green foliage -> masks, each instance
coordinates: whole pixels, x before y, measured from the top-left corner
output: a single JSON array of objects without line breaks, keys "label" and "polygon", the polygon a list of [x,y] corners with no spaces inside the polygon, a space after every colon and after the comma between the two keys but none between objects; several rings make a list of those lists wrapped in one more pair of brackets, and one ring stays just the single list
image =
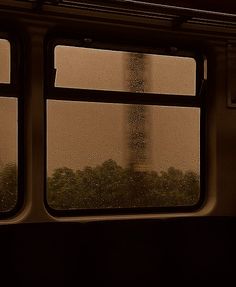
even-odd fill
[{"label": "green foliage", "polygon": [[17,200],[17,168],[15,163],[8,163],[8,164],[4,166],[0,172],[0,211],[8,211],[14,208],[15,205]]},{"label": "green foliage", "polygon": [[[112,159],[106,161],[101,165],[94,167],[86,167],[82,170],[73,171],[72,169],[66,167],[55,169],[51,177],[47,178],[47,190],[48,202],[51,207],[57,209],[99,208],[154,207],[179,206],[190,206],[198,202],[200,189],[199,182],[200,180],[199,175],[191,171],[184,172],[175,168],[171,167],[166,171],[162,171],[158,174],[156,171],[142,172],[135,172],[129,168],[122,168]],[[0,170],[0,212],[11,210],[15,206],[17,199],[17,168],[15,163],[9,163]]]},{"label": "green foliage", "polygon": [[162,171],[159,175],[156,171],[144,172],[135,172],[129,168],[121,168],[115,161],[110,159],[106,161],[101,165],[94,167],[86,167],[82,170],[72,171],[74,170],[64,167],[55,170],[51,177],[48,177],[48,202],[51,207],[57,209],[94,208],[147,207],[186,206],[193,205],[198,202],[200,188],[199,183],[199,175],[191,171],[183,172],[180,170],[171,167],[166,171]]}]

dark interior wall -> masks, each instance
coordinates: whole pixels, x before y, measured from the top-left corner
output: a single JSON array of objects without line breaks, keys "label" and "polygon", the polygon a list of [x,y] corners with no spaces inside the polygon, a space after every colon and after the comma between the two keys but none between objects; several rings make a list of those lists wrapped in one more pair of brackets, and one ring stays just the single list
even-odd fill
[{"label": "dark interior wall", "polygon": [[235,218],[223,217],[206,218],[135,221],[122,221],[87,223],[56,223],[16,225],[2,226],[0,230],[1,262],[1,282],[12,283],[17,281],[17,286],[49,286],[73,286],[90,286],[137,286],[213,286],[217,284],[224,286],[229,286],[230,279],[234,281],[236,248],[235,247]]}]

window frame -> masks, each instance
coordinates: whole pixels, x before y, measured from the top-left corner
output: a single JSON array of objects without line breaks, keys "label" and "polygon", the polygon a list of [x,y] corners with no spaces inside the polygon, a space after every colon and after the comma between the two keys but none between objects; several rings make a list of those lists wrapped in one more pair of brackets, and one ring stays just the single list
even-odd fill
[{"label": "window frame", "polygon": [[0,211],[0,220],[4,219],[8,219],[16,215],[21,209],[23,205],[24,201],[24,142],[24,112],[23,85],[24,81],[23,68],[23,42],[19,32],[11,29],[3,30],[0,31],[0,38],[9,41],[10,45],[10,83],[0,83],[0,98],[15,98],[17,101],[17,159],[17,198],[15,206],[11,209],[7,211]]},{"label": "window frame", "polygon": [[[108,41],[101,36],[98,41],[89,39],[96,39],[99,37],[89,37],[83,33],[76,35],[67,35],[60,32],[49,35],[45,42],[46,55],[45,64],[47,68],[45,71],[45,95],[44,99],[45,105],[45,172],[44,203],[46,208],[51,215],[60,217],[77,216],[119,215],[150,214],[185,212],[191,212],[199,210],[202,207],[206,197],[205,193],[206,189],[206,125],[205,116],[206,79],[204,79],[204,62],[206,59],[204,52],[200,49],[190,47],[182,47],[180,44],[178,49],[172,46],[167,42],[162,46],[154,46],[149,40],[150,46],[142,44],[144,41],[139,42],[139,46],[134,40],[125,41],[122,37]],[[57,210],[52,208],[47,201],[47,115],[46,111],[47,107],[47,100],[60,100],[84,102],[133,104],[152,105],[166,106],[187,107],[195,107],[200,108],[200,184],[199,199],[197,203],[191,206],[152,207],[109,208],[101,209],[85,209]],[[54,50],[57,45],[64,45],[85,48],[91,48],[117,51],[132,52],[138,52],[150,54],[189,57],[195,59],[196,63],[196,92],[194,96],[190,95],[173,95],[152,93],[140,93],[117,91],[68,88],[54,87],[55,76],[54,63]]]}]

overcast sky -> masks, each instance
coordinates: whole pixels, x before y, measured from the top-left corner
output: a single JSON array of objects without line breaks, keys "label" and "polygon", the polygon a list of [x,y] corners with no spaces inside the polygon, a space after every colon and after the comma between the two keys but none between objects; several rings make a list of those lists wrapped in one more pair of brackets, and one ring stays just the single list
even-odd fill
[{"label": "overcast sky", "polygon": [[[128,164],[128,131],[127,116],[129,105],[76,102],[66,102],[48,101],[48,168],[50,172],[57,166],[69,166],[75,169],[80,169],[86,166],[95,166],[110,158],[115,160],[124,167]],[[147,133],[150,139],[150,147],[147,152],[150,159],[148,163],[150,169],[165,170],[171,166],[186,170],[190,169],[199,171],[199,150],[200,118],[199,109],[187,108],[147,106]],[[57,46],[55,54],[55,68],[57,69],[56,86],[60,87],[83,88],[106,90],[128,91],[130,75],[129,64],[129,53],[71,47]],[[144,68],[143,77],[145,81],[145,91],[154,93],[195,95],[195,80],[196,64],[193,59],[187,58],[151,55],[146,55],[144,59]]]},{"label": "overcast sky", "polygon": [[[65,166],[75,169],[81,169],[86,166],[95,166],[110,158],[115,160],[124,167],[128,164],[127,133],[127,117],[128,105],[72,102],[60,102],[50,100],[48,104],[47,112],[48,118],[48,170],[50,174],[54,168]],[[147,106],[147,130],[150,140],[150,147],[148,151],[150,169],[165,170],[171,166],[182,169],[199,171],[199,163],[200,117],[199,109],[193,108]],[[57,47],[55,63],[57,70],[56,85],[60,87],[75,87],[124,91],[128,90],[129,73],[128,62],[129,53],[113,52],[80,48]],[[194,59],[160,56],[146,56],[144,78],[146,92],[192,95],[195,93],[195,71],[196,67]],[[0,98],[0,163],[16,160],[16,135],[17,113],[15,100]],[[5,82],[9,80],[9,60],[6,42],[0,41],[0,82]]]}]

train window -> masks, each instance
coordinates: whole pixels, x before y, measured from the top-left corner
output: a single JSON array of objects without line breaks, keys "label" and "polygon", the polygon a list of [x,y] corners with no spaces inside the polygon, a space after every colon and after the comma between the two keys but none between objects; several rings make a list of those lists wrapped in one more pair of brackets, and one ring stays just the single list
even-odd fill
[{"label": "train window", "polygon": [[0,126],[0,135],[1,133],[0,142],[0,216],[13,210],[16,206],[18,197],[17,192],[18,170],[17,172],[18,158],[18,101],[15,93],[10,88],[10,42],[4,39],[0,39],[0,119],[1,117]]},{"label": "train window", "polygon": [[[131,131],[127,118],[128,114],[137,108],[135,106],[119,104],[74,102],[49,100],[47,105],[48,121],[48,199],[51,206],[56,209],[87,208],[151,207],[186,205],[195,205],[199,197],[199,176],[200,168],[199,163],[200,153],[199,137],[200,125],[200,113],[198,108],[167,107],[159,106],[139,106],[141,110],[145,109],[146,118],[145,139],[147,148],[135,146],[133,154],[129,154],[130,137],[135,136]],[[142,158],[138,158],[138,153],[145,153],[145,155],[141,154]],[[132,167],[130,161],[137,165]],[[139,167],[137,161],[141,161]]]},{"label": "train window", "polygon": [[[162,94],[195,95],[196,91],[195,87],[196,73],[196,63],[193,58],[162,55],[135,53],[130,53],[122,51],[117,51],[97,49],[57,45],[55,49],[55,61],[56,75],[55,86],[57,87],[117,91],[130,91],[131,89],[136,92],[140,91],[140,85],[137,73],[141,71],[143,81],[142,92]],[[135,68],[135,74],[131,72]]]},{"label": "train window", "polygon": [[10,83],[10,43],[8,40],[4,39],[0,39],[0,77],[0,83]]},{"label": "train window", "polygon": [[194,208],[200,203],[200,138],[202,117],[198,83],[199,67],[203,67],[203,63],[199,64],[195,57],[174,55],[149,54],[140,52],[107,50],[98,48],[90,48],[56,45],[54,49],[54,63],[50,70],[55,72],[47,95],[47,185],[46,204],[52,211],[66,214],[100,212],[117,212],[156,211],[162,209]]}]

